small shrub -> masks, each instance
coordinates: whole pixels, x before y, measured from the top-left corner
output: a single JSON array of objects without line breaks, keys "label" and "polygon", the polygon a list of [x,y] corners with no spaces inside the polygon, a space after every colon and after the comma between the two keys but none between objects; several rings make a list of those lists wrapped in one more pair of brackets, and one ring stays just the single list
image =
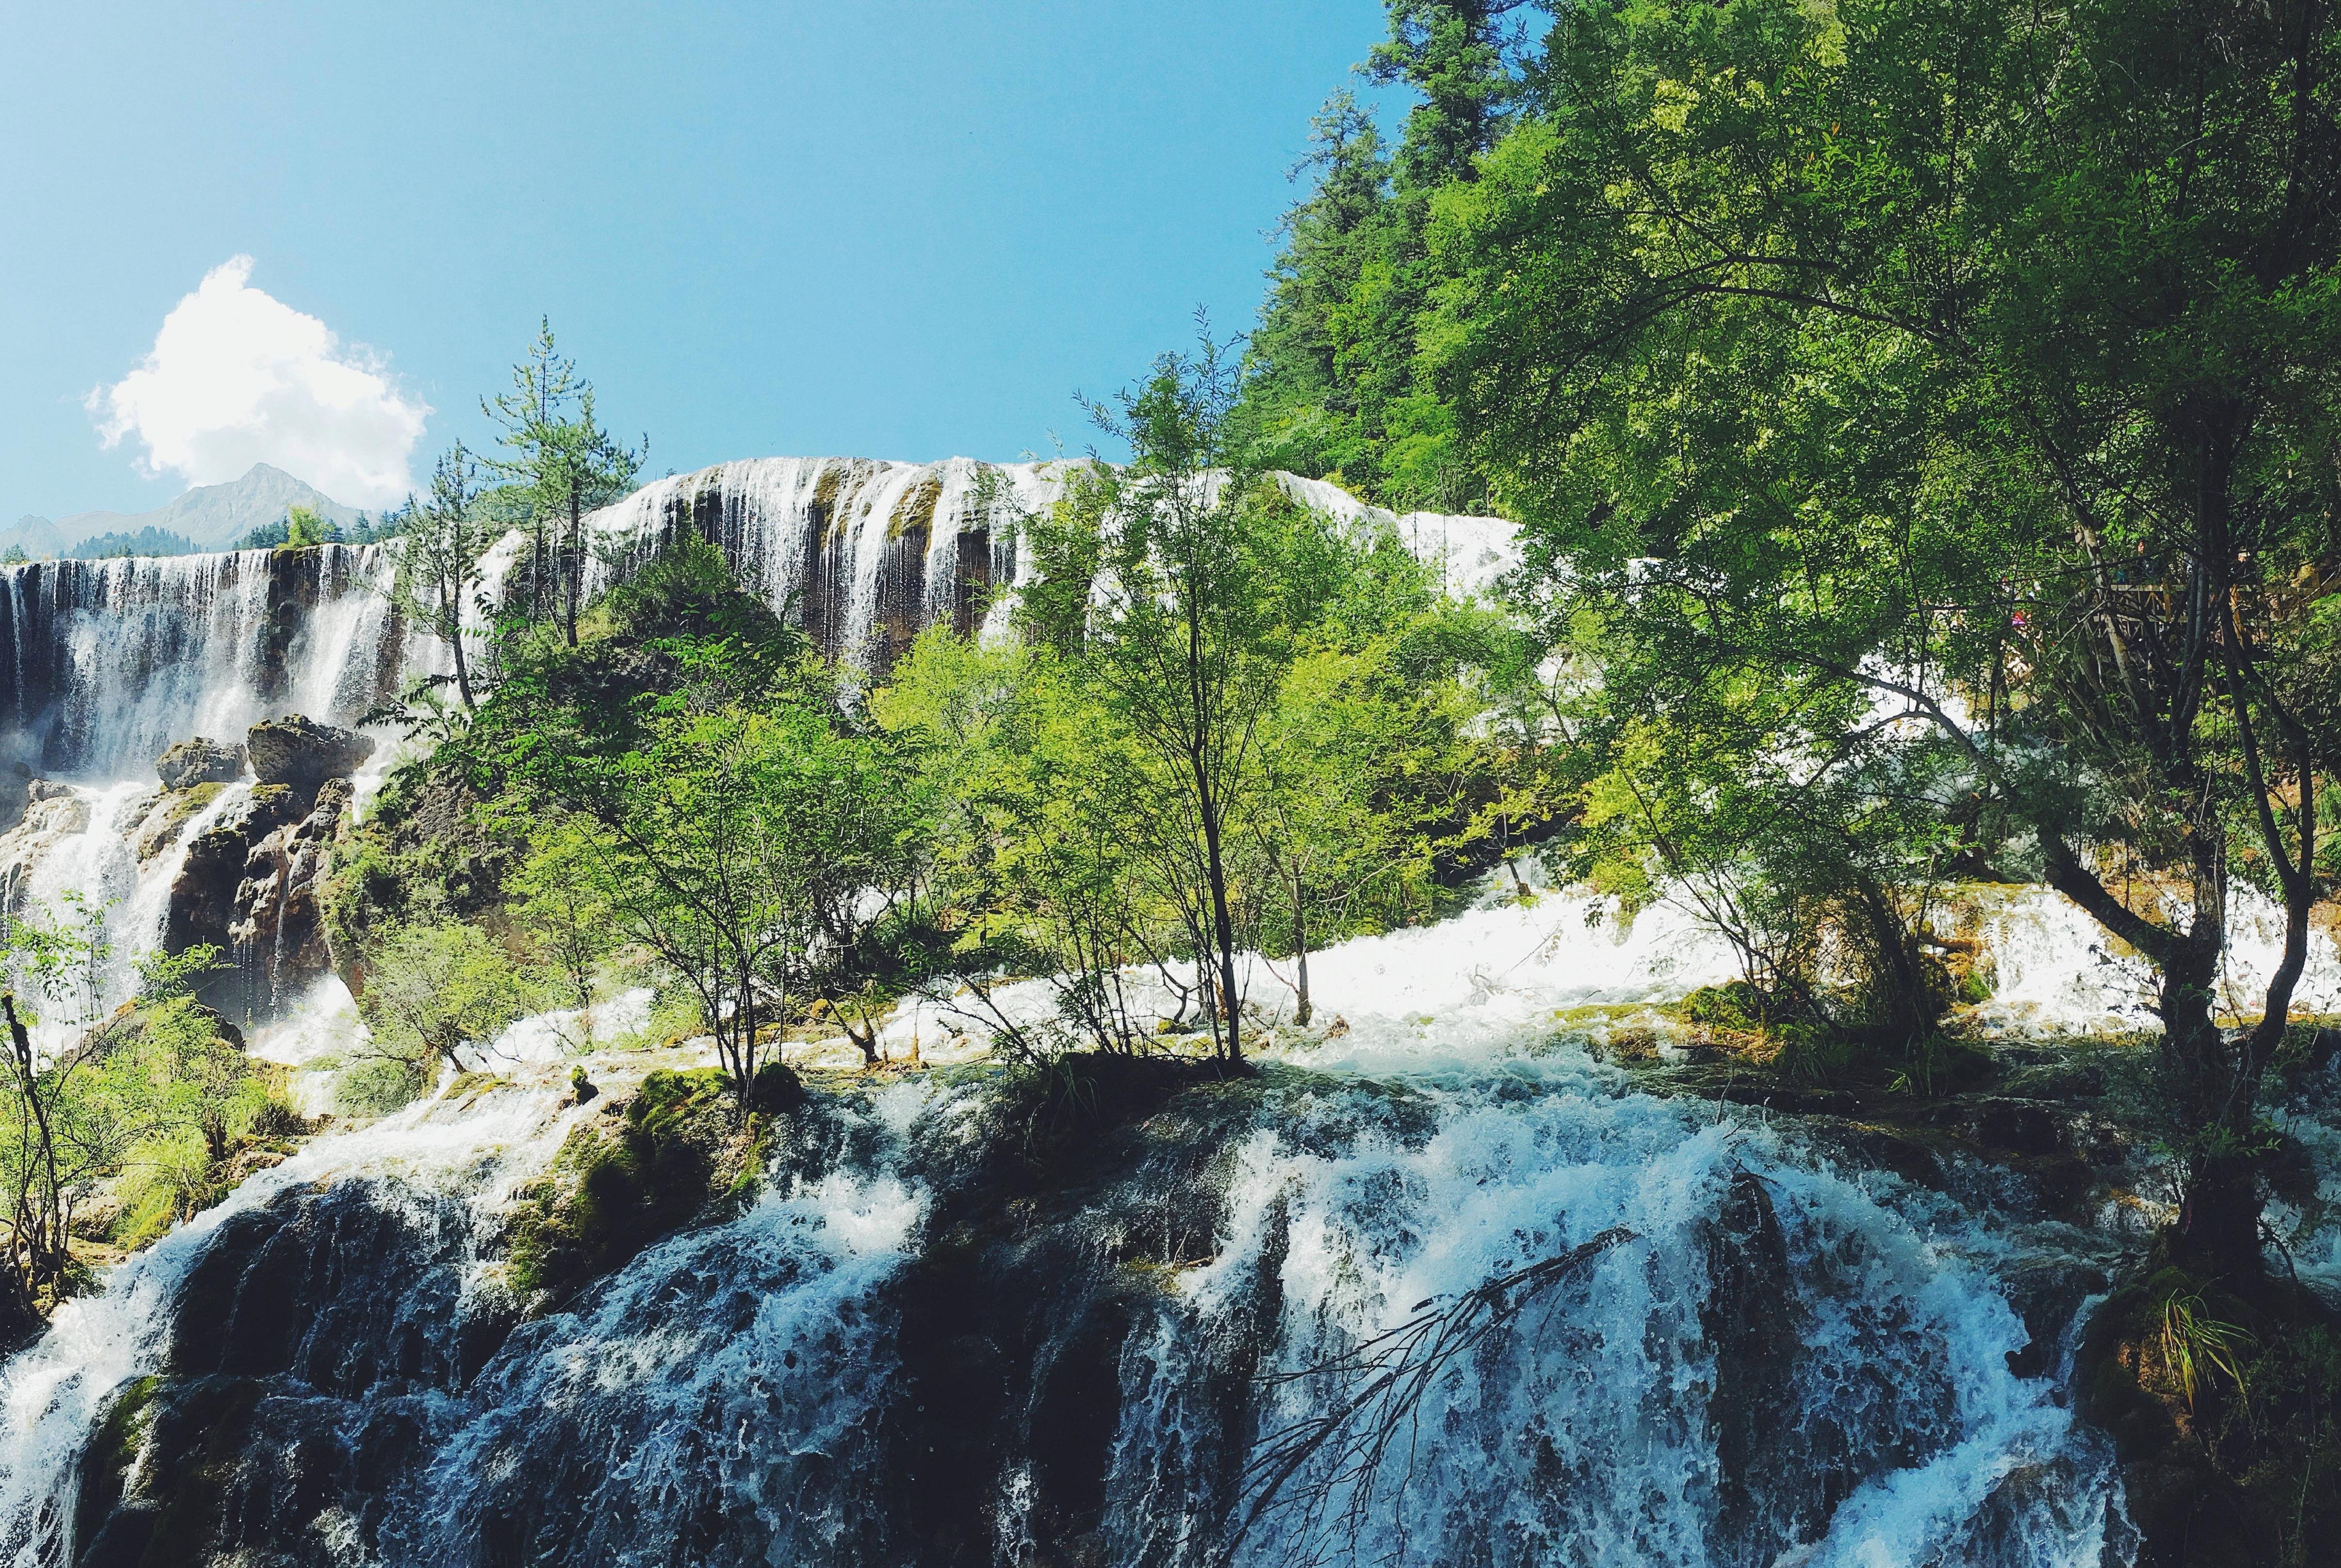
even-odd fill
[{"label": "small shrub", "polygon": [[332,1094],[336,1111],[345,1116],[375,1117],[392,1114],[422,1096],[429,1085],[420,1064],[369,1056],[349,1064],[335,1074]]},{"label": "small shrub", "polygon": [[1726,984],[1698,988],[1686,996],[1679,1005],[1686,1019],[1694,1024],[1746,1032],[1759,1031],[1769,1011],[1765,996],[1756,986],[1745,980],[1736,980]]},{"label": "small shrub", "polygon": [[245,1129],[251,1137],[264,1142],[284,1140],[305,1136],[311,1130],[308,1122],[290,1102],[280,1094],[273,1094],[254,1109]]}]

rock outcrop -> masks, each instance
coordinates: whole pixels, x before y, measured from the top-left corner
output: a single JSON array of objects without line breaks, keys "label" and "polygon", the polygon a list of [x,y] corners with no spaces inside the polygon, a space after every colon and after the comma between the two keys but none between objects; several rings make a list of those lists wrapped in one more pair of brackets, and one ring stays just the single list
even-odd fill
[{"label": "rock outcrop", "polygon": [[154,764],[161,782],[166,790],[182,790],[207,783],[228,783],[243,776],[247,763],[244,746],[197,737],[177,742],[164,753]]},{"label": "rock outcrop", "polygon": [[[171,890],[164,932],[164,948],[174,953],[203,943],[217,946],[224,953],[231,949],[246,863],[254,848],[286,825],[304,820],[311,803],[286,784],[261,784],[190,842]],[[233,1015],[238,1009],[222,1007]]]},{"label": "rock outcrop", "polygon": [[350,775],[373,754],[374,742],[357,732],[318,723],[301,714],[287,714],[276,720],[264,720],[249,729],[245,749],[254,777],[263,784],[280,784],[312,793],[328,779]]},{"label": "rock outcrop", "polygon": [[250,846],[234,899],[234,918],[229,928],[230,950],[238,955],[251,988],[272,1001],[283,995],[290,984],[323,974],[331,964],[318,896],[330,849],[354,792],[347,779],[329,779],[319,789],[309,814],[298,821],[281,825]]},{"label": "rock outcrop", "polygon": [[26,808],[30,803],[31,770],[22,762],[0,766],[0,834],[14,829],[23,819]]},{"label": "rock outcrop", "polygon": [[[226,747],[205,742],[180,743],[164,760],[207,746],[247,761],[257,782],[189,843],[170,890],[164,944],[174,953],[200,944],[216,946],[233,964],[204,987],[204,1000],[231,1018],[251,1020],[271,1014],[331,965],[318,896],[330,851],[354,794],[347,775],[372,754],[373,741],[354,732],[292,714],[253,726],[245,747]],[[194,797],[221,785],[207,780],[170,792],[149,817],[167,814],[173,802],[195,810]]]}]

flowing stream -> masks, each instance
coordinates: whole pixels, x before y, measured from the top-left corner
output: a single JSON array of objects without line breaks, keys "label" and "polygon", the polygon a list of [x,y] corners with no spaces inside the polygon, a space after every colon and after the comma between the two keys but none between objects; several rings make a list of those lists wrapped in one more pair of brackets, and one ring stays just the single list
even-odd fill
[{"label": "flowing stream", "polygon": [[[728,1214],[665,1237],[546,1316],[524,1318],[505,1283],[513,1213],[568,1139],[666,1056],[592,1055],[601,1102],[571,1104],[558,1050],[511,1047],[498,1085],[321,1135],[125,1264],[0,1370],[0,1562],[24,1568],[149,1561],[331,1564],[1033,1563],[1250,1563],[1951,1565],[2091,1568],[2130,1563],[2135,1548],[2109,1445],[2069,1409],[2069,1363],[2085,1315],[2135,1237],[2076,1218],[2012,1171],[1944,1154],[1924,1181],[1860,1127],[1646,1090],[1589,1048],[1659,1002],[1732,973],[1716,942],[1663,904],[1626,926],[1587,899],[1507,884],[1455,921],[1319,954],[1316,1001],[1340,1028],[1269,1026],[1259,1078],[1164,1096],[1070,1168],[1035,1168],[986,1069],[949,1065],[820,1095],[776,1137],[763,1189]],[[347,724],[431,661],[384,611],[378,551],[331,548],[300,563],[260,554],[8,568],[5,573],[11,754],[72,782],[86,822],[28,852],[33,889],[115,900],[128,948],[155,940],[170,846],[140,862],[123,834],[164,744],[290,709]],[[595,518],[596,574],[622,571],[672,526],[699,526],[834,652],[868,659],[1017,578],[1011,515],[1047,504],[1058,481],[1044,470],[770,459],[662,481]],[[2003,1033],[2136,1026],[2137,979],[2061,904],[2009,892],[1985,913]],[[898,1015],[887,1041],[941,1062],[981,1054],[981,1028],[945,997]],[[1468,586],[1502,570],[1508,546],[1475,519],[1405,520]],[[1487,1327],[1448,1361],[1408,1362],[1423,1322]],[[1426,1368],[1402,1406],[1370,1398],[1380,1373]],[[2324,944],[2309,987],[2341,1007],[2341,967]],[[1261,1467],[1316,1432],[1270,1493]]]}]

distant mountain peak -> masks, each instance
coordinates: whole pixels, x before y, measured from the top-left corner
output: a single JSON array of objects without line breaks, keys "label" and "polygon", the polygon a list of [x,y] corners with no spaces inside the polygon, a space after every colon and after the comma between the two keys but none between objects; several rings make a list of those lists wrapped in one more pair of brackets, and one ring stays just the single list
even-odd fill
[{"label": "distant mountain peak", "polygon": [[[134,535],[147,528],[185,537],[200,550],[225,549],[253,529],[280,521],[293,505],[307,506],[326,519],[346,527],[354,525],[363,514],[359,509],[339,503],[300,478],[267,463],[255,463],[235,480],[193,487],[162,507],[134,515],[96,511],[65,517],[53,525],[57,541],[43,551],[27,539],[20,542],[28,554],[57,554],[101,533]],[[16,530],[0,531],[1,550]]]}]

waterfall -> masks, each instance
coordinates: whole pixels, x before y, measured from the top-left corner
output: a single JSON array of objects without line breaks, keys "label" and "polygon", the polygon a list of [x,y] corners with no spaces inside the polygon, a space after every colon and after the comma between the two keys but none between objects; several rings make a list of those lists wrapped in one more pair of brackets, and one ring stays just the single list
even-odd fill
[{"label": "waterfall", "polygon": [[174,742],[194,734],[236,740],[254,720],[289,711],[346,725],[395,691],[407,656],[403,634],[384,592],[384,561],[375,546],[327,545],[313,550],[42,562],[0,568],[0,654],[5,748],[11,758],[45,774],[105,782],[150,777],[154,758]]},{"label": "waterfall", "polygon": [[121,1390],[167,1374],[134,1465],[225,1440],[199,1493],[228,1531],[213,1547],[284,1563],[1022,1562],[1072,1537],[1117,1564],[1215,1563],[1249,1450],[1283,1423],[1336,1413],[1355,1390],[1341,1363],[1434,1302],[1612,1229],[1629,1235],[1429,1388],[1411,1438],[1371,1474],[1302,1475],[1241,1545],[1243,1563],[1351,1560],[1350,1505],[1373,1556],[1423,1563],[2097,1564],[2127,1560],[2129,1540],[2107,1446],[2064,1409],[2055,1346],[2029,1376],[2010,1369],[2035,1334],[1994,1279],[2011,1258],[2067,1244],[2019,1213],[1994,1221],[1879,1171],[1848,1168],[1788,1129],[1641,1095],[1573,1052],[1468,1082],[1279,1074],[1160,1129],[1095,1192],[985,1240],[977,1226],[1000,1169],[971,1138],[988,1113],[981,1089],[913,1082],[835,1104],[779,1151],[782,1176],[739,1216],[658,1243],[567,1310],[522,1323],[497,1294],[500,1212],[590,1111],[526,1086],[415,1109],[366,1132],[324,1138],[136,1261],[0,1376],[0,1559],[29,1567],[90,1545],[79,1456]]},{"label": "waterfall", "polygon": [[[928,625],[949,624],[965,634],[982,624],[999,592],[1028,581],[1033,563],[1017,537],[1020,522],[1061,499],[1079,463],[987,464],[960,457],[925,464],[859,459],[778,457],[739,461],[660,480],[589,517],[587,596],[622,577],[682,528],[717,543],[745,581],[827,653],[880,673]],[[1392,527],[1424,559],[1439,562],[1452,592],[1483,592],[1519,559],[1509,524],[1498,519],[1391,514],[1366,505],[1331,484],[1279,474],[1274,478],[1293,498],[1349,524],[1371,521]],[[527,564],[525,544],[515,537],[501,545],[497,569],[509,599]]]},{"label": "waterfall", "polygon": [[[1098,1562],[1169,1568],[1220,1563],[1282,1435],[1333,1423],[1333,1444],[1301,1457],[1233,1551],[1249,1566],[1340,1561],[2106,1568],[2136,1552],[2109,1446],[2066,1405],[2075,1338],[2130,1238],[2082,1222],[2025,1173],[1942,1152],[1931,1184],[1864,1128],[1652,1093],[1604,1057],[1653,1033],[1653,1008],[1736,975],[1731,952],[1687,910],[1661,902],[1626,919],[1613,902],[1545,886],[1532,866],[1442,924],[1340,944],[1313,956],[1317,1028],[1289,1027],[1276,964],[1250,960],[1260,1078],[1186,1089],[1100,1138],[1078,1179],[1045,1178],[996,1077],[965,1071],[833,1085],[772,1137],[767,1184],[651,1245],[543,1316],[527,1318],[507,1283],[516,1214],[649,1066],[693,1066],[692,1047],[622,1052],[572,1014],[530,1019],[500,1043],[494,1084],[319,1137],[125,1263],[0,1369],[0,1565],[49,1568],[168,1529],[230,1561],[332,1564]],[[1,870],[10,895],[106,904],[122,967],[155,941],[190,843],[252,802],[242,783],[175,816],[157,808],[152,759],[171,742],[290,711],[349,724],[442,656],[390,613],[375,546],[0,568],[1,755],[47,778]],[[927,625],[973,630],[1032,569],[1018,524],[1063,494],[1064,466],[772,457],[662,479],[590,517],[589,593],[609,585],[684,528],[719,544],[750,585],[828,651],[878,674]],[[2137,965],[2055,894],[1984,891],[1975,915],[1997,989],[1970,1017],[2002,1034],[2134,1028],[2146,1019]],[[1474,1346],[1420,1383],[1400,1443],[1361,1450],[1342,1422],[1409,1328],[1557,1258],[1578,1257]],[[1348,521],[1392,525],[1459,590],[1485,590],[1518,560],[1507,530],[1486,519],[1377,514],[1320,481],[1286,488]],[[987,1043],[970,998],[907,1005],[885,1034],[892,1055],[972,1056]],[[274,1046],[297,1063],[356,1024],[329,978]],[[2242,1001],[2273,959],[2267,911],[2242,897],[2226,986]],[[2341,1010],[2341,956],[2317,934],[2303,998]],[[525,537],[500,541],[486,575],[507,596],[528,589]],[[2300,1250],[2304,1273],[2341,1280],[2338,1231]],[[1045,983],[994,991],[1010,1016],[1047,1012]],[[2305,1115],[2293,1129],[2341,1172],[2341,1141]],[[585,1105],[564,1095],[580,1050],[604,1093]]]},{"label": "waterfall", "polygon": [[[404,675],[443,666],[444,652],[407,632],[387,602],[389,559],[382,546],[329,544],[315,549],[32,563],[0,569],[0,759],[46,775],[103,784],[144,777],[162,749],[192,734],[233,739],[256,719],[289,711],[347,725],[399,692]],[[959,457],[937,464],[785,457],[740,461],[655,482],[588,518],[587,596],[630,572],[682,527],[717,542],[749,585],[832,653],[880,670],[928,625],[944,623],[972,631],[996,594],[1030,571],[1016,525],[1062,496],[1069,466],[1061,463],[990,464]],[[1394,524],[1425,555],[1452,553],[1458,585],[1486,586],[1510,559],[1508,526],[1491,520],[1378,514],[1326,483],[1281,477],[1297,497],[1350,521],[1373,516]],[[506,600],[527,592],[528,539],[515,531],[493,547],[483,574]]]}]

